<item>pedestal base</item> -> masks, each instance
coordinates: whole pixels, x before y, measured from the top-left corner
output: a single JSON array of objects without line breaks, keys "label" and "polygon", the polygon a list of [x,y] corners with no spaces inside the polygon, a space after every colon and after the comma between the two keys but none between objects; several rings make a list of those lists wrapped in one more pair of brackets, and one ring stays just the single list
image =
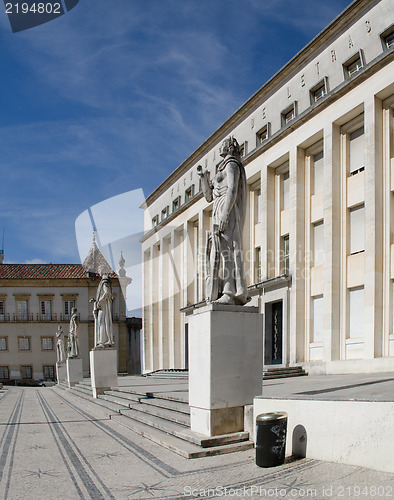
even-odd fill
[{"label": "pedestal base", "polygon": [[100,350],[90,350],[90,361],[91,381],[93,396],[95,398],[106,390],[118,386],[117,367],[117,349],[104,349]]},{"label": "pedestal base", "polygon": [[189,404],[191,408],[191,430],[209,436],[238,432],[243,430],[243,406],[253,403],[253,398],[261,392],[263,369],[263,340],[262,316],[256,307],[234,306],[214,303],[195,310],[189,321]]},{"label": "pedestal base", "polygon": [[59,385],[59,383],[67,380],[67,372],[66,361],[62,361],[64,362],[57,362],[56,365],[56,370],[57,382]]},{"label": "pedestal base", "polygon": [[74,386],[83,380],[82,359],[78,358],[68,358],[66,362],[67,376],[67,381],[70,388]]}]

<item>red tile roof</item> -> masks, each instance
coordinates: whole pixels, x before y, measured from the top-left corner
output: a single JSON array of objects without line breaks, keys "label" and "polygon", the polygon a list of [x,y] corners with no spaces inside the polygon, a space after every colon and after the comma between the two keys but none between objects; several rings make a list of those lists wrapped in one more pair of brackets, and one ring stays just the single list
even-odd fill
[{"label": "red tile roof", "polygon": [[88,276],[86,271],[81,264],[0,264],[0,279],[67,279],[84,278]]}]

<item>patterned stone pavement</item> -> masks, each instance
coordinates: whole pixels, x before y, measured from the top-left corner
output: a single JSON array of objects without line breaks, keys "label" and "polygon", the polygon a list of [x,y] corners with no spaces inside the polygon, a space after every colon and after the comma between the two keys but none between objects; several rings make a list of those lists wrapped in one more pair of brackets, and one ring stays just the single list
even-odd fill
[{"label": "patterned stone pavement", "polygon": [[394,475],[361,468],[306,459],[286,462],[283,466],[269,469],[258,468],[255,464],[253,450],[197,460],[187,460],[137,435],[106,416],[93,404],[56,388],[10,388],[0,400],[0,498],[7,500],[36,499],[139,499],[246,498],[316,498],[320,500],[336,498],[394,498]]}]

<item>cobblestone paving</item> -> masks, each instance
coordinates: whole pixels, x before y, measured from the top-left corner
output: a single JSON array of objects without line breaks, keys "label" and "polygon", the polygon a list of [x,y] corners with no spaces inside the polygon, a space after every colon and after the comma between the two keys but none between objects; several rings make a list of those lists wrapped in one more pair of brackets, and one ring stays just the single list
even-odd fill
[{"label": "cobblestone paving", "polygon": [[383,473],[361,468],[306,459],[286,462],[283,466],[269,469],[258,468],[254,463],[254,450],[194,460],[187,460],[137,435],[101,413],[94,404],[61,390],[50,388],[10,388],[0,400],[0,498],[17,500],[26,499],[139,499],[246,498],[316,498],[320,500],[336,498],[394,498],[394,474]]}]

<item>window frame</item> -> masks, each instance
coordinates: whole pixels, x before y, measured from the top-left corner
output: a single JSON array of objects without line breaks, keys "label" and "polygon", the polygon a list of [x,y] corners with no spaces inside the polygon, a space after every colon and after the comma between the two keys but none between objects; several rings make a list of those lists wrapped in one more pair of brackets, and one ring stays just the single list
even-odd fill
[{"label": "window frame", "polygon": [[[350,80],[358,74],[364,69],[365,65],[364,57],[363,55],[363,51],[360,49],[343,63],[343,67],[344,75],[345,80]],[[360,61],[360,65],[358,69],[352,72],[349,71],[349,67],[355,64],[358,61]]]},{"label": "window frame", "polygon": [[188,187],[185,191],[185,203],[186,203],[192,200],[194,196],[195,185],[193,183],[192,185]]},{"label": "window frame", "polygon": [[[19,336],[17,337],[18,341],[18,352],[31,352],[32,350],[31,340],[31,336]],[[21,340],[28,340],[29,347],[28,349],[22,348],[21,347]]]},{"label": "window frame", "polygon": [[[8,376],[6,377],[0,377],[0,380],[10,380],[10,371],[9,366],[5,365],[0,365],[0,370],[2,369],[6,369],[8,374]],[[1,376],[1,371],[0,374]]]},{"label": "window frame", "polygon": [[154,228],[158,226],[159,224],[159,217],[160,216],[156,215],[152,218],[152,228]]},{"label": "window frame", "polygon": [[[45,352],[50,351],[54,351],[55,347],[54,336],[41,336],[41,351]],[[44,339],[51,339],[52,343],[52,347],[50,348],[44,348]]]},{"label": "window frame", "polygon": [[[328,79],[329,78],[325,77],[324,78],[311,88],[309,92],[310,92],[310,101],[311,105],[313,105],[317,103],[326,97],[328,93]],[[318,90],[322,89],[323,87],[324,91],[324,92],[320,97],[316,98],[316,94]]]},{"label": "window frame", "polygon": [[[282,128],[287,126],[297,118],[297,101],[293,101],[290,105],[281,112],[281,122]],[[288,116],[291,112],[293,112],[293,116],[289,119],[287,118]]]},{"label": "window frame", "polygon": [[0,352],[8,352],[9,348],[8,350],[8,336],[6,336],[2,335],[1,337],[0,335],[0,346],[1,348],[1,340],[4,339],[5,341],[6,348],[4,349],[2,349],[0,348]]},{"label": "window frame", "polygon": [[180,209],[181,205],[181,196],[179,196],[173,200],[172,205],[172,213],[174,213],[178,211]]},{"label": "window frame", "polygon": [[[380,37],[382,45],[384,51],[388,51],[393,49],[394,47],[394,24],[390,26],[380,34]],[[391,47],[388,43],[388,39],[392,37],[392,43]]]},{"label": "window frame", "polygon": [[[42,366],[43,370],[43,376],[44,380],[51,379],[55,379],[56,375],[55,365],[44,365]],[[46,368],[50,368],[52,371],[52,375],[45,376],[45,370]]]},{"label": "window frame", "polygon": [[[264,144],[270,138],[271,132],[271,124],[272,123],[268,122],[261,128],[256,132],[256,147],[258,147]],[[263,140],[261,137],[264,132],[266,136]]]}]

